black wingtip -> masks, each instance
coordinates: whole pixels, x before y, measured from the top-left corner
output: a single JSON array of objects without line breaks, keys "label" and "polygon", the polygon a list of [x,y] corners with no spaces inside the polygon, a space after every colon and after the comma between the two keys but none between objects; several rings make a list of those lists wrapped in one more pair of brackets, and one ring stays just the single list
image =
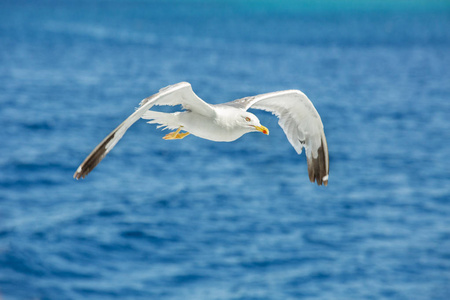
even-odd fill
[{"label": "black wingtip", "polygon": [[73,177],[74,179],[79,180],[80,178],[83,179],[85,178],[87,174],[83,174],[86,173],[79,169],[74,173]]},{"label": "black wingtip", "polygon": [[308,170],[309,178],[312,183],[317,182],[317,185],[322,185],[327,186],[328,184],[329,167],[328,166],[328,156],[327,145],[322,142],[321,146],[318,149],[318,154],[316,158],[312,157],[307,159],[308,166]]},{"label": "black wingtip", "polygon": [[106,147],[113,138],[117,129],[116,129],[101,142],[88,156],[78,168],[76,172],[74,173],[73,178],[79,180],[80,178],[84,179],[102,160],[106,156],[107,152],[107,148]]}]

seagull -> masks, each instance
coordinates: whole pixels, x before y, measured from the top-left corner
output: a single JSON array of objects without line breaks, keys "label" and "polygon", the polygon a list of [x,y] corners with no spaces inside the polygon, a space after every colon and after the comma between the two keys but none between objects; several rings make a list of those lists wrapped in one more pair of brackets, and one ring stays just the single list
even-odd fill
[{"label": "seagull", "polygon": [[[270,112],[279,118],[279,124],[285,132],[288,140],[299,155],[304,147],[307,160],[309,178],[311,182],[326,186],[328,184],[329,164],[328,148],[321,118],[312,103],[305,94],[298,90],[287,90],[251,96],[221,104],[208,104],[197,96],[193,91],[190,83],[182,82],[163,88],[157,93],[142,100],[137,109],[105,138],[84,160],[73,175],[75,179],[85,178],[114,147],[132,125],[141,118],[147,120],[151,124],[159,124],[158,128],[176,130],[162,137],[166,140],[173,140],[182,139],[191,134],[204,139],[219,142],[231,142],[250,132],[259,132],[268,135],[269,131],[266,127],[261,125],[259,119],[247,110],[251,108]],[[167,113],[149,110],[155,105],[182,106],[183,110],[172,113]]]}]

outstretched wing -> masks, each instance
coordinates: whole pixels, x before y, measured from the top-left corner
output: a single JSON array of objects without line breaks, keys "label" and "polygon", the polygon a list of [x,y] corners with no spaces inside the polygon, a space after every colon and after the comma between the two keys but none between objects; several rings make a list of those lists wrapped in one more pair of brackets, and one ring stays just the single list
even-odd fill
[{"label": "outstretched wing", "polygon": [[328,181],[329,165],[329,159],[327,143],[321,119],[315,108],[307,96],[300,91],[296,90],[287,90],[248,97],[225,103],[228,105],[246,110],[250,108],[259,109],[271,112],[279,118],[279,124],[284,131],[289,141],[299,155],[304,147],[307,159],[309,177],[311,182],[316,181],[318,185],[327,185]]},{"label": "outstretched wing", "polygon": [[194,93],[190,84],[186,82],[183,82],[163,88],[157,93],[141,101],[139,108],[115,129],[89,154],[74,174],[73,177],[77,179],[86,177],[112,149],[123,136],[128,129],[132,125],[148,110],[155,105],[182,105],[183,108],[195,111],[206,116],[211,116],[215,114],[214,109],[207,103],[202,100]]}]

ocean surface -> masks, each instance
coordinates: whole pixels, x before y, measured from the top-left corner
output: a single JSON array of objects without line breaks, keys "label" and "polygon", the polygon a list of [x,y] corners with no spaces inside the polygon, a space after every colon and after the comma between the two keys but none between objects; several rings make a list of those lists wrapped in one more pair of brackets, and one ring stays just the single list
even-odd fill
[{"label": "ocean surface", "polygon": [[[144,1],[45,1],[1,0],[0,7],[0,296],[1,300],[36,299],[344,299],[450,299],[450,3],[446,1]],[[179,141],[162,141],[165,133],[142,121],[136,123],[108,156],[85,180],[76,181],[71,176],[87,154],[137,107],[140,101],[165,86],[182,81],[190,81],[195,92],[208,102],[219,103],[256,94],[287,89],[300,89],[309,96],[323,119],[330,153],[330,184],[323,188],[309,182],[304,154],[298,156],[279,127],[275,117],[265,112],[252,110],[270,130],[270,136],[251,133],[232,143],[216,143],[191,136]]]}]

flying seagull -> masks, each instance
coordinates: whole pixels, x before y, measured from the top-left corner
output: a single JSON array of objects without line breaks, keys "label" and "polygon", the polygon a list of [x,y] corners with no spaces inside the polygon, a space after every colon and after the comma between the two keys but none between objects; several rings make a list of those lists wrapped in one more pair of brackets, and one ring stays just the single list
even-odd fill
[{"label": "flying seagull", "polygon": [[[105,138],[87,157],[76,170],[73,177],[77,179],[86,177],[113,148],[129,128],[140,118],[148,120],[150,124],[159,124],[159,127],[175,130],[162,138],[166,140],[182,139],[190,134],[206,139],[219,142],[231,142],[250,132],[261,132],[268,135],[270,130],[260,124],[259,119],[253,114],[246,111],[250,108],[268,111],[275,115],[279,118],[279,124],[285,132],[287,138],[299,155],[305,147],[310,181],[320,185],[328,183],[329,163],[328,149],[321,119],[314,106],[304,93],[298,90],[288,90],[269,93],[248,97],[221,104],[214,105],[206,103],[194,93],[190,84],[186,82],[182,82],[163,88],[157,93],[142,100],[136,111],[132,114]],[[185,110],[173,113],[166,113],[149,110],[156,105],[181,105]]]}]

